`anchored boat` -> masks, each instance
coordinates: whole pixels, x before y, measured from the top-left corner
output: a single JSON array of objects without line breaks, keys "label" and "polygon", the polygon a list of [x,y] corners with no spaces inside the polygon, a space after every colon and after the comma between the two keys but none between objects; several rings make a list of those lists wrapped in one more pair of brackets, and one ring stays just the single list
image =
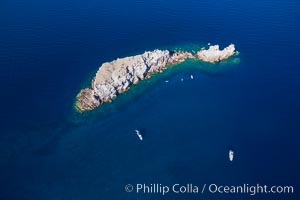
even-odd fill
[{"label": "anchored boat", "polygon": [[229,160],[232,161],[233,161],[234,157],[234,151],[233,150],[229,150]]},{"label": "anchored boat", "polygon": [[140,140],[143,140],[143,138],[139,130],[135,130],[136,133]]}]

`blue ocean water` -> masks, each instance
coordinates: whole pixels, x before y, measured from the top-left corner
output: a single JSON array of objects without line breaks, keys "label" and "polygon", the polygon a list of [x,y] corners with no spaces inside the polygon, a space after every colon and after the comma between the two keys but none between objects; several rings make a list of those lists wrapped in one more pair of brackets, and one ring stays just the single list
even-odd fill
[{"label": "blue ocean water", "polygon": [[[0,173],[0,199],[7,200],[114,199],[299,199],[297,192],[299,186],[300,78],[300,60],[298,54],[300,47],[300,2],[296,0],[246,0],[242,1],[232,0],[208,1],[189,0],[185,1],[171,0],[160,1],[130,0],[121,1],[69,0],[64,1],[52,0],[40,1],[2,0],[0,4],[0,82],[1,86]],[[101,63],[129,55],[133,55],[157,48],[207,44],[208,42],[225,46],[233,42],[240,53],[240,64],[229,65],[227,70],[207,70],[210,66],[189,63],[180,70],[144,83],[125,94],[113,103],[94,112],[82,115],[75,112],[73,106],[77,92],[88,85]],[[258,195],[253,197],[248,195],[210,194],[154,195],[127,193],[123,190],[125,185],[138,183],[184,184],[191,183],[198,185],[214,183],[222,185],[248,184],[293,185],[295,194]],[[133,131],[137,128],[142,130],[145,139],[140,143]],[[228,162],[228,151],[232,147],[236,155],[233,163]],[[189,79],[190,74],[194,75],[194,80]]]}]

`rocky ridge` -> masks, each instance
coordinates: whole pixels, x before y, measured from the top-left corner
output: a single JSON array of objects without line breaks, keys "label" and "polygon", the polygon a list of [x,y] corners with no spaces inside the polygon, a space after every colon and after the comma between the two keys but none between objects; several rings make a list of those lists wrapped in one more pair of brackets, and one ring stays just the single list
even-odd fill
[{"label": "rocky ridge", "polygon": [[128,90],[132,84],[135,84],[144,79],[149,77],[155,73],[161,72],[169,66],[183,62],[187,59],[198,59],[207,62],[216,62],[227,59],[227,58],[235,54],[235,46],[232,44],[220,51],[218,45],[210,46],[208,50],[202,49],[194,55],[192,53],[184,51],[171,52],[167,50],[161,50],[147,51],[144,53],[139,55],[127,57],[104,63],[101,66],[94,77],[90,88],[82,89],[77,96],[75,107],[80,113],[88,110],[92,110],[99,106],[105,102],[110,102],[120,94]]}]

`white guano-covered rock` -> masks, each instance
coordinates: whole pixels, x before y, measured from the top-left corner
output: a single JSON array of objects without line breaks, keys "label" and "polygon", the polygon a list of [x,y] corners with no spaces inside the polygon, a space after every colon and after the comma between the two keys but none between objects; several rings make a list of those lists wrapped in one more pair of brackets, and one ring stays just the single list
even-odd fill
[{"label": "white guano-covered rock", "polygon": [[202,61],[214,63],[215,62],[224,60],[228,58],[233,55],[234,55],[235,51],[235,46],[232,44],[222,50],[219,49],[219,45],[210,46],[208,50],[201,50],[197,52],[197,55],[198,59],[202,60]]}]

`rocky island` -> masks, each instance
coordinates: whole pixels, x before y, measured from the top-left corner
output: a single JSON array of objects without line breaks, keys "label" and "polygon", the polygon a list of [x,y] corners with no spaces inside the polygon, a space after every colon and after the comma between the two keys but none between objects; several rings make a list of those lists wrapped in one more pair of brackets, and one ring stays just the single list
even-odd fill
[{"label": "rocky island", "polygon": [[139,55],[127,57],[104,63],[100,67],[92,81],[91,87],[82,89],[77,96],[75,106],[78,111],[81,112],[92,110],[99,106],[105,102],[110,102],[120,94],[128,90],[132,84],[136,84],[141,80],[148,78],[155,73],[161,72],[169,66],[183,62],[187,59],[198,59],[203,61],[212,63],[224,60],[235,54],[235,46],[232,44],[222,50],[219,49],[219,45],[210,46],[208,49],[202,49],[195,54],[184,51],[175,51],[161,50],[147,51],[144,53]]}]

